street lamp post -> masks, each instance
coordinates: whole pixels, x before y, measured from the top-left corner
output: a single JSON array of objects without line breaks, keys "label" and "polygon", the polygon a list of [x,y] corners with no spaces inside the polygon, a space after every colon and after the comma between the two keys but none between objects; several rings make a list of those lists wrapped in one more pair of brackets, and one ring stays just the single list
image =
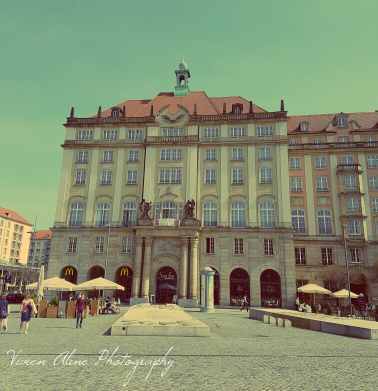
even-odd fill
[{"label": "street lamp post", "polygon": [[347,282],[348,295],[349,309],[349,313],[351,317],[352,315],[352,309],[351,292],[350,277],[350,273],[348,257],[347,237],[347,229],[346,225],[343,225],[343,230],[344,246],[345,262],[346,266]]}]

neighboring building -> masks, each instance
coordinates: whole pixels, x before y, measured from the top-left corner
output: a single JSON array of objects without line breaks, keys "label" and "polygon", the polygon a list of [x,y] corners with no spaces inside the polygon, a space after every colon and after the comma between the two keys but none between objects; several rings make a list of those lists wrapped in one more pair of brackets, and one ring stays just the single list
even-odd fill
[{"label": "neighboring building", "polygon": [[50,251],[52,232],[49,230],[41,230],[32,233],[31,239],[30,248],[29,252],[28,265],[32,267],[41,267],[43,264],[46,272],[47,271],[50,253]]},{"label": "neighboring building", "polygon": [[26,219],[16,212],[12,210],[0,207],[0,261],[3,263],[12,263],[25,264],[27,263],[30,240],[32,226]]},{"label": "neighboring building", "polygon": [[[200,296],[199,271],[209,265],[215,270],[215,303],[223,305],[236,304],[243,295],[249,296],[253,305],[275,304],[292,307],[296,296],[296,286],[306,281],[313,281],[332,288],[343,285],[345,266],[342,224],[346,222],[348,231],[347,249],[351,262],[353,289],[371,296],[378,295],[377,269],[378,199],[378,155],[375,138],[378,133],[378,113],[339,114],[288,117],[282,100],[279,112],[270,112],[240,97],[208,97],[204,91],[190,92],[188,83],[190,73],[185,63],[181,63],[176,71],[176,85],[174,92],[161,93],[151,100],[129,100],[87,118],[76,118],[73,108],[67,119],[60,187],[51,248],[49,275],[60,275],[76,283],[102,275],[126,286],[126,291],[120,295],[124,301],[146,301],[151,294],[160,302],[170,302],[176,293],[182,305],[196,305]],[[189,199],[196,202],[195,213],[201,224],[184,225],[182,208]],[[151,202],[151,224],[138,218],[141,199]]]}]

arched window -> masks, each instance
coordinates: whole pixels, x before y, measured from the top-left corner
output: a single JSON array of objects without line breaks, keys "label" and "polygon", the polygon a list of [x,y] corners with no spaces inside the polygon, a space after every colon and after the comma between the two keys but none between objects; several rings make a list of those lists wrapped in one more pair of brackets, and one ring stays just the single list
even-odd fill
[{"label": "arched window", "polygon": [[236,201],[233,201],[231,205],[231,226],[234,227],[245,227],[246,225],[246,219],[245,202],[240,200]]},{"label": "arched window", "polygon": [[177,206],[175,202],[173,201],[163,201],[161,205],[161,218],[166,219],[177,219]]},{"label": "arched window", "polygon": [[136,225],[137,221],[137,209],[136,202],[132,200],[128,200],[130,201],[126,201],[123,205],[123,211],[122,222],[124,226]]},{"label": "arched window", "polygon": [[108,225],[110,222],[111,205],[110,202],[98,202],[96,206],[96,224],[97,226],[101,226]]},{"label": "arched window", "polygon": [[261,227],[266,228],[273,228],[275,224],[275,213],[273,201],[269,199],[266,199],[261,201],[259,206],[260,212],[260,221]]},{"label": "arched window", "polygon": [[203,225],[206,226],[217,226],[217,204],[214,200],[208,200],[204,202],[203,207]]},{"label": "arched window", "polygon": [[79,201],[75,201],[71,203],[70,210],[69,221],[69,225],[74,226],[78,226],[83,224],[84,212],[84,204]]}]

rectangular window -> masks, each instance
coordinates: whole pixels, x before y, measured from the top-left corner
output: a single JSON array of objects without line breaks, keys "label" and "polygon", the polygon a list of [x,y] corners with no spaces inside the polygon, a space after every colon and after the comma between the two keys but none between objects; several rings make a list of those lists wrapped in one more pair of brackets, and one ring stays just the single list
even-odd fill
[{"label": "rectangular window", "polygon": [[112,171],[110,170],[103,170],[102,172],[100,184],[103,185],[111,185],[112,183]]},{"label": "rectangular window", "polygon": [[109,141],[113,141],[117,140],[118,134],[118,130],[114,129],[106,129],[108,130],[103,130],[103,139]]},{"label": "rectangular window", "polygon": [[121,253],[126,254],[132,254],[133,246],[133,240],[132,236],[123,236],[121,242]]},{"label": "rectangular window", "polygon": [[362,232],[361,225],[361,221],[357,219],[352,219],[347,222],[347,231],[349,235],[353,236],[357,236],[361,235],[361,230]]},{"label": "rectangular window", "polygon": [[272,182],[272,169],[269,167],[261,167],[260,169],[259,176],[259,180],[260,184],[271,184]]},{"label": "rectangular window", "polygon": [[378,213],[378,199],[377,197],[373,197],[375,198],[372,198],[372,210],[374,213]]},{"label": "rectangular window", "polygon": [[378,155],[368,155],[367,158],[367,168],[377,168],[378,166]]},{"label": "rectangular window", "polygon": [[258,125],[260,126],[256,126],[256,133],[257,137],[263,137],[272,136],[273,134],[273,127],[270,125]]},{"label": "rectangular window", "polygon": [[77,237],[69,237],[68,244],[67,252],[70,253],[76,253],[77,251]]},{"label": "rectangular window", "polygon": [[129,150],[128,155],[128,161],[130,162],[134,162],[139,160],[139,151],[137,150]]},{"label": "rectangular window", "polygon": [[206,152],[206,157],[205,159],[209,161],[215,161],[217,159],[216,156],[216,149],[212,149],[214,148],[210,149],[207,149]]},{"label": "rectangular window", "polygon": [[234,254],[237,255],[242,255],[244,254],[243,239],[239,238],[235,238],[234,241]]},{"label": "rectangular window", "polygon": [[159,183],[164,184],[181,184],[182,180],[182,169],[180,168],[164,168],[160,170],[160,176]]},{"label": "rectangular window", "polygon": [[300,158],[290,158],[289,163],[290,170],[291,169],[300,169]]},{"label": "rectangular window", "polygon": [[295,232],[297,232],[304,233],[306,229],[305,224],[305,213],[304,209],[292,209],[291,213],[292,217],[292,225]]},{"label": "rectangular window", "polygon": [[128,170],[127,175],[127,184],[129,185],[133,185],[137,184],[137,170]]},{"label": "rectangular window", "polygon": [[81,129],[76,132],[76,139],[79,140],[92,140],[93,138],[93,134],[94,134],[93,130],[85,129]]},{"label": "rectangular window", "polygon": [[231,137],[242,137],[246,136],[246,128],[244,127],[232,127],[229,129],[229,133]]},{"label": "rectangular window", "polygon": [[332,248],[321,248],[321,252],[322,262],[323,265],[332,265],[333,263],[333,253]]},{"label": "rectangular window", "polygon": [[103,151],[103,160],[102,158],[103,163],[109,163],[113,161],[113,151]]},{"label": "rectangular window", "polygon": [[328,163],[327,161],[327,157],[325,156],[316,156],[314,160],[316,170],[317,169],[323,169],[327,168]]},{"label": "rectangular window", "polygon": [[183,128],[167,127],[163,127],[165,128],[161,128],[161,135],[164,137],[180,137],[184,135],[184,130]]},{"label": "rectangular window", "polygon": [[295,257],[296,265],[306,265],[306,253],[305,248],[301,247],[302,248],[296,247],[295,250]]},{"label": "rectangular window", "polygon": [[290,177],[290,191],[293,192],[302,192],[303,190],[303,181],[302,177],[294,176],[292,177]]},{"label": "rectangular window", "polygon": [[360,208],[360,203],[358,198],[356,197],[351,197],[347,199],[347,210],[350,212],[354,212],[359,210]]},{"label": "rectangular window", "polygon": [[274,255],[273,248],[273,240],[271,239],[264,239],[264,254],[267,256],[272,256]]},{"label": "rectangular window", "polygon": [[144,137],[144,133],[142,129],[128,129],[127,134],[128,141],[129,140],[134,142],[138,141],[142,141]]},{"label": "rectangular window", "polygon": [[345,156],[340,156],[339,160],[339,164],[346,165],[352,165],[354,164],[354,160],[353,155],[343,155]]},{"label": "rectangular window", "polygon": [[239,167],[233,167],[232,169],[231,176],[232,174],[231,184],[234,185],[242,185],[243,183],[243,169]]},{"label": "rectangular window", "polygon": [[369,189],[376,190],[378,189],[378,176],[368,176],[368,185]]},{"label": "rectangular window", "polygon": [[88,151],[78,151],[76,154],[76,163],[81,164],[87,164],[88,162]]},{"label": "rectangular window", "polygon": [[352,190],[358,189],[357,188],[357,177],[354,175],[344,175],[343,178],[343,182],[345,189]]},{"label": "rectangular window", "polygon": [[214,169],[205,169],[205,174],[204,183],[207,184],[216,184],[216,170]]},{"label": "rectangular window", "polygon": [[232,155],[231,159],[237,161],[243,161],[244,159],[243,149],[240,147],[235,147],[233,148],[232,149]]},{"label": "rectangular window", "polygon": [[317,214],[318,220],[318,224],[319,234],[321,235],[325,235],[332,234],[332,223],[331,214],[330,210],[326,209],[320,209]]},{"label": "rectangular window", "polygon": [[82,168],[78,169],[77,169],[75,173],[75,184],[78,185],[84,185],[86,182],[86,170]]},{"label": "rectangular window", "polygon": [[215,241],[213,237],[209,237],[207,238],[206,239],[206,253],[209,254],[215,254]]},{"label": "rectangular window", "polygon": [[316,178],[316,188],[318,192],[324,192],[328,191],[328,177],[326,176],[320,176]]},{"label": "rectangular window", "polygon": [[179,149],[162,149],[160,152],[160,160],[167,161],[178,161],[182,160],[182,151]]},{"label": "rectangular window", "polygon": [[271,149],[269,147],[265,146],[260,148],[259,149],[258,156],[259,160],[271,160],[272,158],[271,153]]},{"label": "rectangular window", "polygon": [[215,127],[208,127],[203,129],[203,137],[206,138],[215,138],[219,137],[219,128]]},{"label": "rectangular window", "polygon": [[98,236],[96,237],[95,252],[98,253],[102,253],[104,252],[104,248],[105,238],[104,236]]},{"label": "rectangular window", "polygon": [[350,253],[350,262],[353,263],[361,263],[362,261],[361,252],[359,248],[351,248],[349,249]]}]

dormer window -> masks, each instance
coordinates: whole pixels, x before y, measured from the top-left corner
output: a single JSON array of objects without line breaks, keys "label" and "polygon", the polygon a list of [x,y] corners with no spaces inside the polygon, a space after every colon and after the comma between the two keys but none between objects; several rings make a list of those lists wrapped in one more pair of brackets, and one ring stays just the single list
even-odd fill
[{"label": "dormer window", "polygon": [[344,113],[340,113],[340,114],[336,116],[336,126],[340,128],[346,128],[348,123],[347,121],[347,117]]},{"label": "dormer window", "polygon": [[235,104],[233,104],[232,107],[232,113],[235,114],[241,114],[243,110],[243,105],[239,103]]},{"label": "dormer window", "polygon": [[111,117],[114,119],[119,119],[120,115],[120,108],[116,107],[113,107],[111,110]]},{"label": "dormer window", "polygon": [[299,125],[299,127],[300,131],[305,132],[307,132],[309,129],[309,122],[307,121],[301,121]]}]

